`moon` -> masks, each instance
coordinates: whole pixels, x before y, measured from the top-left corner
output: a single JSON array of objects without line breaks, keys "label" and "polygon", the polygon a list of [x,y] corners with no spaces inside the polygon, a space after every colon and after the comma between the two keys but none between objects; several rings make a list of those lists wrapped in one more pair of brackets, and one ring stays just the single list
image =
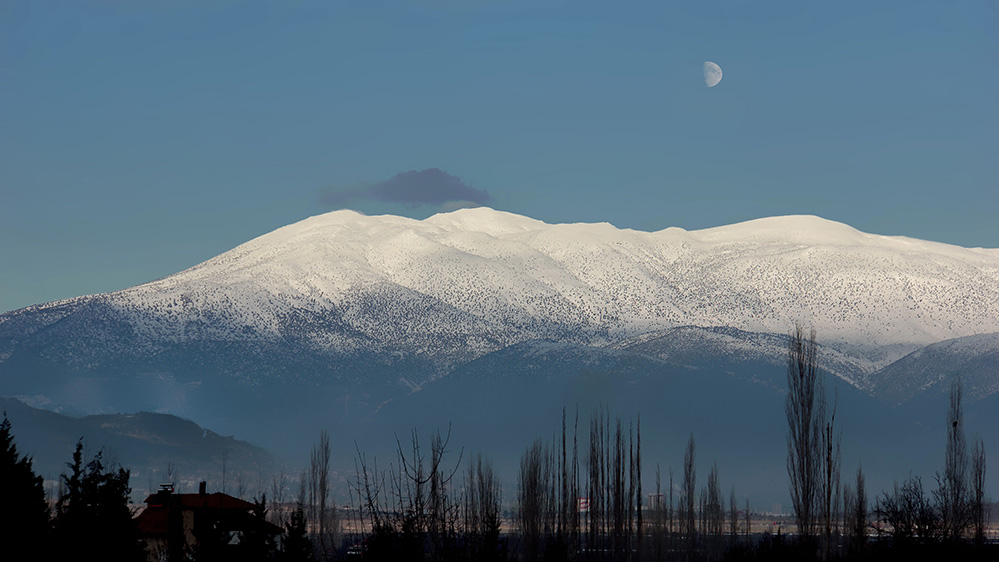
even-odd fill
[{"label": "moon", "polygon": [[703,71],[705,83],[707,87],[714,87],[722,80],[723,74],[721,68],[713,62],[709,61],[705,61],[703,65]]}]

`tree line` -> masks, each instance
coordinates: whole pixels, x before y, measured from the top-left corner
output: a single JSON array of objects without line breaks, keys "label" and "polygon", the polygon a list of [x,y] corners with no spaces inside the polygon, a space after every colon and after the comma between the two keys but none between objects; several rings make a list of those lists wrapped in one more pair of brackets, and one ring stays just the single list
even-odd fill
[{"label": "tree line", "polygon": [[8,552],[21,553],[29,559],[71,559],[86,554],[109,560],[145,560],[145,546],[139,539],[129,506],[129,470],[106,462],[102,450],[88,460],[84,459],[83,442],[78,442],[67,465],[68,472],[60,476],[57,502],[51,510],[41,477],[34,472],[32,458],[18,453],[10,422],[5,414],[0,426],[0,480],[4,483],[7,496],[0,523],[0,542]]}]

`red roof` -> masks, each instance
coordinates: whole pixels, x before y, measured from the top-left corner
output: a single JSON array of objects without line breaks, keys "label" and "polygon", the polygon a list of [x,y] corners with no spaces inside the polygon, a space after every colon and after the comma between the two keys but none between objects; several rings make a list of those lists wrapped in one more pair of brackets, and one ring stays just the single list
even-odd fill
[{"label": "red roof", "polygon": [[165,494],[159,493],[149,495],[144,502],[151,507],[165,505],[167,501],[179,501],[183,509],[197,509],[201,508],[220,509],[230,509],[249,510],[254,508],[254,504],[228,495],[220,492],[209,494]]},{"label": "red roof", "polygon": [[172,509],[178,506],[183,510],[204,510],[210,519],[222,517],[230,521],[236,521],[243,528],[261,526],[263,530],[275,534],[281,534],[281,528],[268,522],[254,519],[250,512],[255,506],[247,501],[218,492],[211,494],[185,494],[159,493],[148,496],[145,501],[147,507],[135,518],[141,536],[166,536],[169,528],[169,515]]},{"label": "red roof", "polygon": [[139,533],[143,536],[166,536],[168,527],[168,510],[164,509],[144,509],[136,518],[136,522]]}]

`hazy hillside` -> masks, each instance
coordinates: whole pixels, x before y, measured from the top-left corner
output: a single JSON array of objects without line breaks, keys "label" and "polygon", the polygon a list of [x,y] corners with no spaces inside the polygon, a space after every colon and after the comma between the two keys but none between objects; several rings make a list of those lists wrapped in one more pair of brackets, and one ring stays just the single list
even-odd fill
[{"label": "hazy hillside", "polygon": [[0,407],[10,420],[18,450],[33,457],[34,470],[48,479],[54,479],[65,470],[78,440],[82,438],[89,458],[103,449],[105,462],[116,462],[132,471],[132,488],[140,495],[146,491],[151,478],[154,485],[165,479],[168,465],[173,465],[174,475],[179,475],[178,485],[187,486],[199,479],[209,478],[214,486],[221,486],[221,472],[224,457],[231,484],[241,472],[246,479],[270,472],[274,467],[274,460],[268,452],[247,442],[219,435],[190,421],[166,414],[148,413],[95,415],[78,418],[28,406],[18,400],[0,397]]}]

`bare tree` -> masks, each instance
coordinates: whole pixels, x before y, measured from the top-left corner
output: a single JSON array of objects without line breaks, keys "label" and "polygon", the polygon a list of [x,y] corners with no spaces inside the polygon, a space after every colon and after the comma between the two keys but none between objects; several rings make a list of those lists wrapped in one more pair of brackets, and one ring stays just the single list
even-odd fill
[{"label": "bare tree", "polygon": [[737,541],[738,535],[738,509],[734,485],[731,489],[729,501],[729,520],[730,542],[730,547],[734,547]]},{"label": "bare tree", "polygon": [[331,451],[329,433],[325,428],[321,430],[318,442],[314,444],[311,451],[308,478],[308,506],[309,510],[308,519],[313,522],[314,528],[313,540],[320,560],[329,560],[335,550],[336,520],[334,508],[329,505],[330,485],[330,463]]},{"label": "bare tree", "polygon": [[276,508],[272,508],[269,513],[271,522],[283,528],[288,521],[287,514],[287,510],[283,509],[286,501],[286,494],[288,490],[288,481],[286,473],[286,467],[282,466],[279,473],[271,476],[271,495],[273,504]]},{"label": "bare tree", "polygon": [[958,378],[952,381],[947,418],[947,439],[944,470],[943,474],[937,474],[938,489],[935,493],[940,507],[940,512],[945,534],[951,540],[960,540],[971,521],[968,506],[968,475],[969,461],[963,424],[962,393],[961,380]]},{"label": "bare tree", "polygon": [[691,433],[684,455],[684,469],[681,484],[680,507],[680,532],[685,541],[688,560],[693,560],[696,546],[695,508],[696,502],[696,474],[694,466],[695,460],[695,440]]},{"label": "bare tree", "polygon": [[676,539],[675,535],[676,531],[675,519],[677,519],[678,514],[675,508],[674,497],[674,476],[673,467],[669,468],[669,500],[667,508],[667,518],[668,516],[667,530],[668,548],[671,553],[675,551],[675,547]]},{"label": "bare tree", "polygon": [[430,556],[432,560],[444,560],[452,558],[456,549],[456,530],[459,506],[449,494],[451,480],[457,472],[463,453],[462,449],[454,467],[449,473],[445,473],[443,465],[451,435],[450,427],[447,436],[443,438],[438,430],[433,434],[431,446],[431,462],[429,480],[429,515],[426,520],[431,549]]},{"label": "bare tree", "polygon": [[589,498],[587,544],[588,549],[593,550],[602,537],[603,531],[602,525],[603,521],[602,515],[603,503],[603,450],[602,415],[594,411],[591,415],[590,424],[590,441],[588,465],[588,494]]},{"label": "bare tree", "polygon": [[749,501],[747,498],[745,505],[744,515],[744,519],[746,539],[746,546],[748,547],[752,544],[751,521],[751,514]]},{"label": "bare tree", "polygon": [[637,517],[636,527],[637,543],[637,550],[640,560],[644,552],[643,549],[643,537],[644,533],[643,522],[643,502],[641,480],[641,421],[639,415],[636,434],[637,438],[636,454],[633,466],[635,467],[631,475],[636,503]]},{"label": "bare tree", "polygon": [[523,559],[529,562],[542,559],[544,537],[553,531],[548,524],[549,515],[553,506],[549,505],[548,484],[551,480],[549,454],[540,437],[529,447],[521,457],[518,484],[518,519]]},{"label": "bare tree", "polygon": [[580,494],[580,472],[578,450],[578,437],[579,421],[578,406],[574,418],[573,440],[571,478],[568,492],[570,497],[570,511],[571,523],[569,537],[569,542],[573,551],[578,552],[581,547],[581,516],[578,502]]},{"label": "bare tree", "polygon": [[708,477],[706,502],[704,506],[705,516],[705,534],[710,538],[708,542],[710,558],[714,559],[720,556],[722,547],[722,542],[724,511],[722,503],[723,499],[720,486],[717,462],[714,462]]},{"label": "bare tree", "polygon": [[221,462],[222,486],[222,492],[223,494],[227,493],[227,487],[228,459],[228,449],[225,449],[222,454]]},{"label": "bare tree", "polygon": [[561,457],[559,460],[559,480],[560,494],[559,509],[557,527],[560,540],[567,541],[567,536],[571,534],[569,530],[571,526],[571,521],[572,517],[571,512],[572,508],[569,488],[570,486],[570,479],[568,475],[566,411],[563,406],[562,414],[561,437]]},{"label": "bare tree", "polygon": [[616,421],[616,429],[612,448],[610,452],[611,458],[608,467],[611,472],[609,485],[610,487],[608,511],[608,518],[611,523],[611,545],[614,552],[618,553],[623,549],[624,527],[624,503],[625,495],[623,487],[624,482],[623,473],[624,468],[623,464],[623,441],[620,417]]},{"label": "bare tree", "polygon": [[802,326],[798,325],[790,336],[788,348],[787,383],[788,390],[785,406],[788,428],[787,445],[788,449],[787,468],[790,484],[790,494],[799,534],[806,539],[814,535],[818,500],[820,491],[820,448],[823,430],[818,392],[818,364],[814,329],[806,339]]},{"label": "bare tree", "polygon": [[[396,436],[398,466],[385,473],[379,473],[376,462],[370,469],[364,454],[358,449],[354,482],[350,484],[351,502],[356,502],[354,529],[364,529],[370,525],[371,533],[366,539],[368,557],[372,559],[426,559],[436,560],[453,559],[459,555],[458,526],[463,504],[452,493],[451,482],[460,465],[463,450],[451,470],[444,467],[451,433],[443,438],[439,431],[433,432],[429,464],[420,445],[418,434],[414,428],[411,439],[411,452],[407,454]],[[497,501],[498,494],[489,491],[495,483],[491,468],[487,469],[483,465],[481,474],[476,473],[480,489],[475,501],[479,508],[479,529],[484,528],[483,510]]]},{"label": "bare tree", "polygon": [[827,410],[824,387],[819,386],[819,419],[822,423],[822,429],[820,442],[821,450],[821,494],[819,500],[820,512],[823,522],[823,559],[828,560],[831,556],[833,524],[836,519],[836,502],[840,495],[841,437],[835,433],[835,425],[837,401],[833,405],[831,412]]},{"label": "bare tree", "polygon": [[656,490],[650,501],[651,522],[649,521],[650,532],[652,543],[652,552],[654,552],[654,560],[661,561],[666,550],[666,509],[665,500],[661,485],[661,474],[660,467],[657,463],[656,470]]},{"label": "bare tree", "polygon": [[978,439],[973,446],[971,463],[971,513],[975,544],[982,544],[985,539],[985,530],[988,522],[986,511],[985,486],[986,460],[983,440]]},{"label": "bare tree", "polygon": [[887,527],[878,526],[879,532],[890,532],[893,540],[897,545],[912,542],[925,543],[936,539],[940,532],[941,522],[930,500],[924,493],[921,478],[911,475],[900,487],[896,481],[891,492],[884,492],[876,502],[875,513],[880,521],[886,523]]},{"label": "bare tree", "polygon": [[707,487],[702,487],[699,497],[697,510],[698,518],[698,524],[699,536],[703,539],[706,537],[710,538],[707,526]]},{"label": "bare tree", "polygon": [[841,515],[842,519],[841,523],[843,531],[847,540],[847,548],[852,538],[851,528],[852,514],[852,509],[855,503],[855,498],[851,484],[848,482],[842,485],[842,503],[843,507]]},{"label": "bare tree", "polygon": [[501,492],[499,481],[495,474],[491,463],[479,453],[469,464],[466,482],[464,526],[468,544],[467,553],[469,559],[486,561],[499,559],[500,555],[500,514]]},{"label": "bare tree", "polygon": [[845,507],[844,511],[850,514],[848,528],[851,536],[850,547],[853,554],[862,554],[866,547],[867,531],[868,526],[867,499],[865,487],[865,480],[862,467],[858,467],[855,483],[855,489],[852,495],[852,502],[844,501]]},{"label": "bare tree", "polygon": [[237,474],[237,484],[236,488],[237,492],[237,497],[242,498],[248,497],[247,493],[249,488],[249,484],[246,480],[243,472],[239,471]]}]

